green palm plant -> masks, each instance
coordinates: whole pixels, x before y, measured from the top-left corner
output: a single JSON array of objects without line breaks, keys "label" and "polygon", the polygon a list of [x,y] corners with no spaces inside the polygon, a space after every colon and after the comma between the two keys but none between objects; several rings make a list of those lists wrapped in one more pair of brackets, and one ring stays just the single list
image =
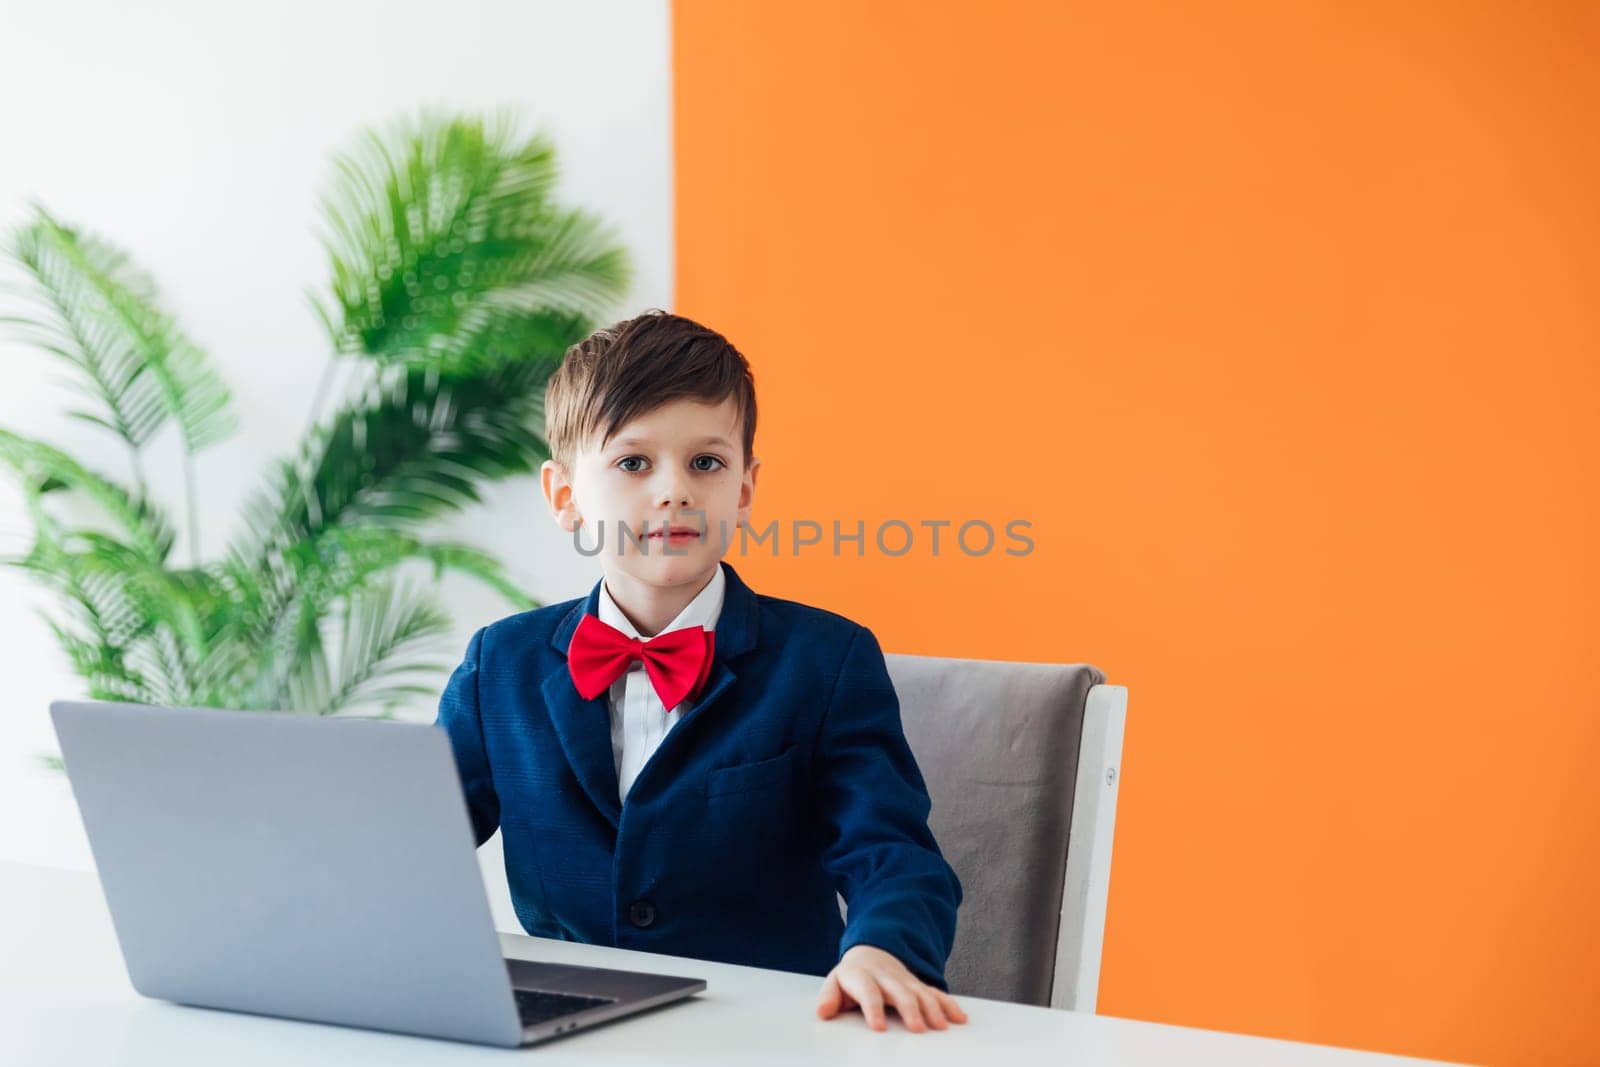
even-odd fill
[{"label": "green palm plant", "polygon": [[[88,404],[67,414],[117,436],[131,452],[132,486],[90,469],[51,445],[0,428],[0,463],[19,478],[33,529],[32,547],[24,555],[0,557],[60,594],[66,617],[43,615],[94,699],[331,714],[376,706],[384,718],[409,697],[434,695],[447,663],[426,659],[429,642],[451,624],[427,583],[403,580],[402,563],[422,561],[435,581],[448,569],[486,583],[519,609],[537,606],[492,557],[470,546],[425,538],[427,521],[479,500],[480,485],[534,470],[549,454],[543,435],[543,387],[567,346],[585,335],[627,289],[630,271],[625,251],[597,217],[552,203],[556,153],[543,136],[520,137],[506,111],[487,119],[424,113],[362,134],[334,160],[334,182],[320,204],[330,283],[307,296],[328,334],[332,355],[312,402],[307,435],[294,455],[276,462],[243,509],[238,531],[214,560],[200,554],[193,456],[235,430],[228,389],[202,352],[164,311],[150,278],[112,244],[64,223],[36,204],[3,245],[25,279],[17,312],[0,318],[28,341],[66,364]],[[170,423],[182,440],[189,559],[181,566],[172,558],[177,531],[146,485],[141,450]],[[95,529],[69,527],[51,509],[51,500],[68,494],[90,502],[100,520]],[[320,413],[338,361],[354,361],[358,379],[325,418]]]}]

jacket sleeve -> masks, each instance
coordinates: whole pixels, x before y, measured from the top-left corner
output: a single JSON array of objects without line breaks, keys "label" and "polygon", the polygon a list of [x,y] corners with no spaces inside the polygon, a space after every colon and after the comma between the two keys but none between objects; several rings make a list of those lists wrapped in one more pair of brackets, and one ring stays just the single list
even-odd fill
[{"label": "jacket sleeve", "polygon": [[499,824],[499,801],[494,788],[482,732],[479,707],[478,667],[484,628],[480,628],[470,639],[464,658],[451,675],[441,696],[435,725],[445,730],[451,744],[477,846],[481,846],[494,834]]},{"label": "jacket sleeve", "polygon": [[817,813],[822,832],[823,862],[848,908],[839,954],[858,944],[870,944],[891,953],[924,983],[949,992],[943,971],[953,945],[957,911],[963,895],[959,879],[942,854],[926,822],[932,803],[903,731],[898,700],[878,642],[870,630],[859,626],[850,642],[822,720],[816,756]]}]

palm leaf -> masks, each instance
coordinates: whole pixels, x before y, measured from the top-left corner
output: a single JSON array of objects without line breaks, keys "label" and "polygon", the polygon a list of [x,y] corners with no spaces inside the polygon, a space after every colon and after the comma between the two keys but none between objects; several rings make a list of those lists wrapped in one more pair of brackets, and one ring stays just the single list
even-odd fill
[{"label": "palm leaf", "polygon": [[320,649],[321,634],[312,628],[332,607],[358,594],[378,577],[411,561],[430,562],[435,580],[447,569],[471,576],[498,592],[521,611],[537,607],[539,603],[507,577],[498,561],[478,549],[459,544],[423,542],[399,530],[364,525],[348,529],[334,527],[294,545],[271,573],[271,579],[258,586],[251,613],[240,615],[241,621],[255,620],[254,629],[240,630],[239,639],[266,655],[272,677],[262,678],[256,700],[265,702],[286,699],[286,679],[301,669],[298,661]]},{"label": "palm leaf", "polygon": [[236,550],[252,569],[270,564],[273,554],[329,528],[367,523],[390,526],[410,525],[480,500],[476,482],[529,472],[550,455],[543,439],[532,427],[536,404],[514,399],[529,392],[531,380],[550,371],[533,365],[513,365],[489,376],[447,379],[429,368],[404,368],[373,389],[374,397],[348,406],[312,435],[296,459],[280,463],[271,481],[245,507],[245,528]]},{"label": "palm leaf", "polygon": [[415,119],[396,122],[385,131],[367,131],[356,145],[335,157],[335,186],[322,197],[322,241],[332,265],[331,295],[314,301],[339,350],[362,352],[384,360],[447,359],[461,338],[502,330],[525,315],[556,313],[587,321],[605,314],[629,284],[632,269],[614,231],[586,212],[555,207],[548,199],[557,177],[554,147],[542,136],[520,139],[505,112],[491,119],[445,118],[424,112]]},{"label": "palm leaf", "polygon": [[67,536],[41,505],[38,493],[30,493],[25,500],[34,520],[37,537],[28,555],[3,561],[32,573],[36,579],[62,596],[74,618],[62,622],[41,613],[79,675],[89,681],[92,692],[141,700],[152,692],[148,682],[125,655],[127,646],[151,630],[151,620],[141,613],[122,576],[114,567],[95,566],[80,554],[68,550],[61,542]]},{"label": "palm leaf", "polygon": [[339,661],[331,667],[319,637],[306,639],[316,643],[300,658],[301,668],[289,679],[288,698],[292,708],[326,715],[351,705],[379,705],[389,708],[409,697],[434,695],[437,686],[420,682],[415,676],[437,675],[449,666],[445,661],[405,661],[404,654],[431,646],[430,640],[447,632],[450,622],[430,592],[392,583],[381,583],[355,593],[346,601],[340,620]]},{"label": "palm leaf", "polygon": [[92,500],[127,539],[128,545],[145,559],[158,564],[167,559],[175,538],[174,532],[158,505],[142,492],[130,492],[103,475],[88,469],[60,450],[48,444],[0,428],[0,462],[12,467],[29,496],[60,490],[77,490]]},{"label": "palm leaf", "polygon": [[326,605],[366,585],[372,577],[412,560],[432,563],[432,577],[437,580],[447,570],[457,571],[477,579],[496,591],[522,611],[537,606],[537,601],[506,577],[503,566],[489,554],[469,546],[448,542],[424,542],[401,530],[375,526],[363,526],[350,529],[336,528],[297,546],[295,570],[298,589]]},{"label": "palm leaf", "polygon": [[127,665],[121,649],[101,639],[83,637],[43,612],[36,612],[53,632],[77,674],[89,683],[89,699],[149,703],[157,699],[146,680]]},{"label": "palm leaf", "polygon": [[168,418],[155,377],[145,373],[140,350],[110,311],[102,289],[78,267],[80,260],[91,260],[97,264],[96,277],[126,290],[142,290],[148,283],[119,251],[89,239],[82,239],[39,211],[32,222],[16,227],[3,246],[4,253],[28,272],[35,286],[17,293],[31,302],[30,313],[1,318],[22,339],[69,363],[81,376],[65,383],[98,401],[99,410],[69,410],[72,417],[109,429],[134,449],[141,448]]},{"label": "palm leaf", "polygon": [[228,436],[236,426],[227,408],[231,396],[200,350],[176,326],[173,318],[159,308],[155,284],[122,251],[105,241],[58,222],[40,205],[35,204],[33,219],[14,230],[4,250],[28,272],[36,286],[36,309],[30,314],[6,317],[23,337],[70,364],[81,375],[81,389],[100,402],[101,411],[74,410],[70,415],[112,431],[137,450],[169,419],[176,420],[187,453],[193,453]]},{"label": "palm leaf", "polygon": [[104,690],[110,688],[125,694],[134,690],[156,701],[185,704],[204,703],[199,677],[201,664],[218,665],[210,656],[202,619],[177,572],[169,572],[111,539],[92,532],[73,531],[60,542],[43,535],[19,566],[32,570],[44,583],[55,587],[76,611],[76,627],[51,621],[53,631],[79,672]]},{"label": "palm leaf", "polygon": [[[218,569],[168,569],[166,561],[173,535],[156,509],[141,496],[130,494],[51,447],[0,430],[0,456],[20,473],[36,539],[27,555],[0,557],[0,562],[30,572],[37,581],[60,594],[72,610],[71,620],[46,619],[65,652],[96,697],[204,704],[228,702],[241,677],[249,677],[254,654],[247,644],[225,642],[236,596]],[[48,492],[79,489],[99,503],[127,541],[96,530],[66,530],[42,505]]]}]

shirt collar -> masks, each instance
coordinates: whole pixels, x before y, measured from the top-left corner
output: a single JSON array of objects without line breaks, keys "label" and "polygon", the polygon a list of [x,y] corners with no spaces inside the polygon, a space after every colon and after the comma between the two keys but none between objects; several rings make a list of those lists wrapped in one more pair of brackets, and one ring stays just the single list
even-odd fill
[{"label": "shirt collar", "polygon": [[[708,630],[715,630],[721,612],[726,581],[720,562],[713,576],[701,590],[661,632],[667,632],[696,625]],[[597,605],[597,617],[603,622],[634,638],[642,638],[636,628],[615,603],[602,578]]]}]

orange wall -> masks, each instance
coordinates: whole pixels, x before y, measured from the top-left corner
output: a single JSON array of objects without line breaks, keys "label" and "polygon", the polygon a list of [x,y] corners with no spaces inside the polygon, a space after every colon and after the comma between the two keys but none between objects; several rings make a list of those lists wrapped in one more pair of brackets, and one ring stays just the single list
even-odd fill
[{"label": "orange wall", "polygon": [[756,3],[679,0],[674,9],[678,310],[722,328],[753,360],[762,401],[757,521],[1031,520],[1032,555],[967,557],[952,548],[859,559],[818,550],[740,565],[758,589],[838,609],[874,628],[889,651],[1098,664],[1131,695],[1101,994],[1106,1014],[1498,1065],[1600,1063],[1600,789],[1596,638],[1600,360],[1600,26],[1594,5],[1421,3],[1097,4]]}]

